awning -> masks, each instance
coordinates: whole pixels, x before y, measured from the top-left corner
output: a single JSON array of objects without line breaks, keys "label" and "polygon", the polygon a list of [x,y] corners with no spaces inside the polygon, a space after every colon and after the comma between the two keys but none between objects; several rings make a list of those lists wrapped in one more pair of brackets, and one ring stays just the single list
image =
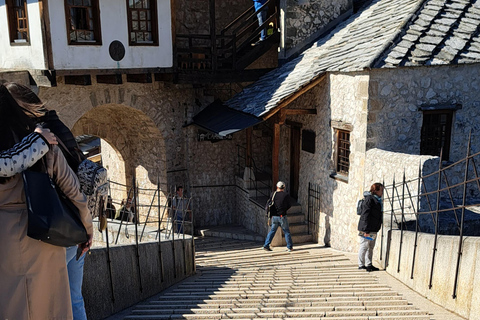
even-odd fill
[{"label": "awning", "polygon": [[203,128],[214,133],[224,136],[228,135],[255,125],[263,121],[262,119],[249,114],[226,107],[220,100],[216,100],[196,115],[193,118],[193,124]]}]

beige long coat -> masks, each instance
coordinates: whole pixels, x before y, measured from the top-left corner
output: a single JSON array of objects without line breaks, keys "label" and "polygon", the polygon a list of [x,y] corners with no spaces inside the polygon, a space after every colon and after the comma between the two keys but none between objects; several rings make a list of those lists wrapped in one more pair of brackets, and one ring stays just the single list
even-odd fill
[{"label": "beige long coat", "polygon": [[[5,184],[0,184],[0,320],[8,319],[13,320],[41,320],[72,319],[72,315],[65,252],[65,248],[51,245],[30,238],[26,235],[27,229],[27,214],[21,174],[17,174]],[[48,171],[51,176],[56,176],[56,183],[80,210],[81,216],[88,233],[92,234],[93,228],[90,214],[87,209],[85,196],[79,191],[79,182],[73,171],[69,167],[65,159],[57,147],[53,146],[46,156]]]}]

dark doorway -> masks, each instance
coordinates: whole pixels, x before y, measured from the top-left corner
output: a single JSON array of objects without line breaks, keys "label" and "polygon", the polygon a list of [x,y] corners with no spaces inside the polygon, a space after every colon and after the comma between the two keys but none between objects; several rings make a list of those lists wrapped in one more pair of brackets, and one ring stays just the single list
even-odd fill
[{"label": "dark doorway", "polygon": [[300,155],[300,140],[301,136],[300,133],[301,126],[299,125],[291,124],[291,134],[290,157],[290,194],[293,199],[298,199],[299,179]]}]

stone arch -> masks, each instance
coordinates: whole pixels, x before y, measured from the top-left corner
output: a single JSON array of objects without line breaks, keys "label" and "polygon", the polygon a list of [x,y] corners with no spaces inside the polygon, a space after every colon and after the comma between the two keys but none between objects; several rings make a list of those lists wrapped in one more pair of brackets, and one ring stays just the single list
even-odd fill
[{"label": "stone arch", "polygon": [[[114,152],[115,154],[111,156],[102,153],[103,158],[118,159],[121,163],[107,163],[110,179],[131,187],[134,174],[139,188],[152,190],[157,188],[157,178],[160,182],[160,188],[166,191],[166,155],[164,139],[153,120],[141,111],[124,105],[112,104],[105,104],[89,110],[73,125],[72,131],[75,136],[84,135],[92,135],[100,138],[111,147],[105,148],[106,152]],[[147,195],[144,200],[140,194],[140,203],[149,202]],[[120,197],[125,198],[126,194]]]}]

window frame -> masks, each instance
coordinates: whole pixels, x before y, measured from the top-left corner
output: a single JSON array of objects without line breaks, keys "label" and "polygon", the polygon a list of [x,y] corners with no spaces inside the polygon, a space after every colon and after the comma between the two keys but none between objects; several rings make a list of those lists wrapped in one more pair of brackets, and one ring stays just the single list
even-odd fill
[{"label": "window frame", "polygon": [[99,4],[99,0],[90,0],[91,2],[92,12],[93,30],[87,30],[89,31],[93,31],[94,36],[95,40],[91,41],[82,41],[72,40],[70,34],[72,30],[71,27],[71,7],[81,7],[76,5],[71,5],[67,2],[70,0],[64,0],[65,15],[66,21],[66,25],[67,39],[68,45],[102,45],[101,30],[100,11]]},{"label": "window frame", "polygon": [[[26,45],[30,44],[29,26],[28,11],[28,5],[27,0],[19,0],[24,1],[23,5],[23,10],[26,17],[20,18],[25,21],[26,27],[21,29],[19,25],[19,20],[16,16],[16,8],[22,8],[14,5],[15,0],[7,0],[5,1],[7,12],[7,16],[9,31],[10,45]],[[17,33],[18,35],[19,30],[26,30],[26,39],[22,38],[17,38]],[[20,41],[16,42],[15,40],[27,40],[25,41]]]},{"label": "window frame", "polygon": [[[131,10],[129,2],[133,0],[126,0],[127,18],[128,32],[128,38],[129,46],[158,46],[159,42],[158,25],[157,0],[150,0],[151,20],[150,18],[151,23],[151,27],[152,41],[150,42],[132,42],[131,35],[132,32],[139,32],[137,31],[133,31],[133,21],[131,15]],[[140,9],[147,10],[147,9],[140,8]]]},{"label": "window frame", "polygon": [[[335,170],[336,174],[348,177],[349,173],[350,163],[350,159],[349,159],[351,152],[350,148],[351,146],[351,131],[343,129],[335,128],[335,136],[336,140],[335,149]],[[342,139],[341,136],[343,134],[348,135],[348,139]],[[343,156],[342,150],[347,150],[348,154]],[[348,149],[345,148],[345,140],[348,144]],[[347,167],[346,171],[341,168]],[[346,158],[346,162],[344,161]]]},{"label": "window frame", "polygon": [[[445,136],[441,137],[443,141],[442,145],[439,147],[443,148],[442,157],[441,161],[449,161],[450,151],[450,147],[452,135],[452,129],[454,113],[454,110],[450,109],[439,109],[435,110],[424,110],[423,115],[421,131],[420,136],[420,155],[440,156],[440,149],[437,154],[430,154],[433,152],[429,152],[427,146],[432,144],[431,139],[436,139],[435,135],[426,136],[427,129],[425,125],[426,116],[437,115],[441,115],[445,114],[447,117],[445,125]],[[436,127],[442,126],[442,123],[437,123]],[[433,127],[430,124],[429,128]]]}]

